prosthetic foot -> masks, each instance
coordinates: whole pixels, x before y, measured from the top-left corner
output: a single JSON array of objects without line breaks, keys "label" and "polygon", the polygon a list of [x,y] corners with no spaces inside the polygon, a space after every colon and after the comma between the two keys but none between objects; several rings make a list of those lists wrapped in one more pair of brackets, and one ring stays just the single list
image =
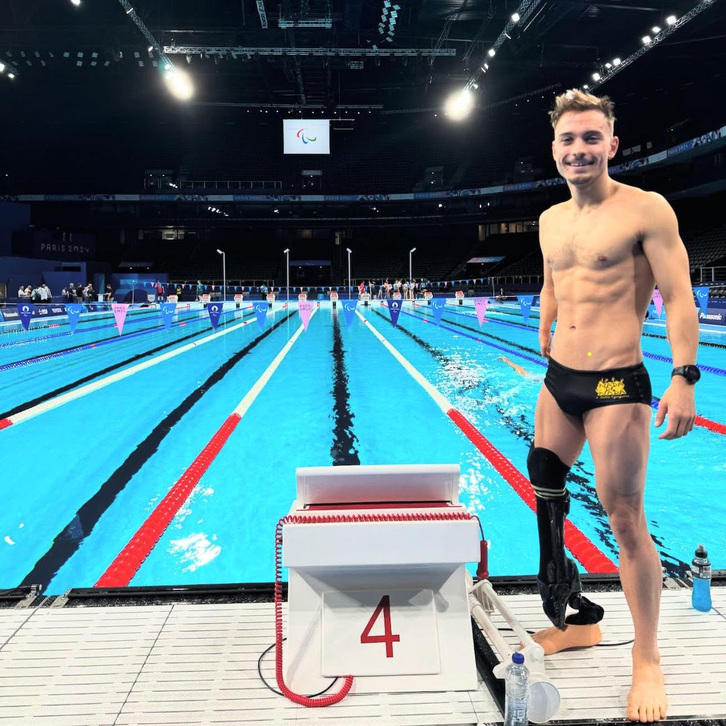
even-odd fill
[{"label": "prosthetic foot", "polygon": [[[532,449],[528,458],[528,468],[537,499],[537,517],[540,546],[540,567],[538,575],[538,586],[545,613],[557,629],[564,630],[567,624],[590,625],[600,621],[604,613],[603,609],[583,596],[576,564],[566,556],[564,540],[564,522],[569,511],[570,497],[565,487],[565,481],[569,468],[551,451],[538,447]],[[579,612],[570,616],[566,616],[567,605]]]}]

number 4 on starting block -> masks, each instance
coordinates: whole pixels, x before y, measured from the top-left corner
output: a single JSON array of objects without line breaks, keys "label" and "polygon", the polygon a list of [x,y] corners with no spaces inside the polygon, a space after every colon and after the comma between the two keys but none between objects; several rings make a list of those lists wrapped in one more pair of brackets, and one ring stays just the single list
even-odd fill
[{"label": "number 4 on starting block", "polygon": [[435,674],[441,671],[436,617],[432,589],[417,590],[394,590],[383,594],[373,591],[327,591],[323,593],[322,632],[322,672],[325,677],[356,672],[359,676],[374,675]]}]

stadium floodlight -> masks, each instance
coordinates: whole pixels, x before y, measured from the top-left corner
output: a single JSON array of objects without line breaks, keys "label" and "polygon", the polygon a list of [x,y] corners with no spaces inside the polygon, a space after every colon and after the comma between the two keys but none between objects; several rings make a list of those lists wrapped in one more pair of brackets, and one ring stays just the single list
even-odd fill
[{"label": "stadium floodlight", "polygon": [[79,7],[81,4],[81,0],[71,0],[71,2],[75,7]]},{"label": "stadium floodlight", "polygon": [[514,23],[518,23],[521,18],[520,17],[519,13],[517,13],[515,12],[511,17],[511,21]]},{"label": "stadium floodlight", "polygon": [[620,65],[622,61],[621,60],[620,58],[616,58],[612,60],[612,65],[616,67]]},{"label": "stadium floodlight", "polygon": [[494,48],[490,48],[488,51],[488,56],[490,57],[494,57],[496,54],[496,52]]},{"label": "stadium floodlight", "polygon": [[5,71],[5,67],[4,63],[0,62],[0,73],[3,73]]},{"label": "stadium floodlight", "polygon": [[164,77],[168,87],[172,94],[180,100],[185,101],[190,100],[194,93],[194,88],[190,78],[186,72],[178,70],[168,65]]},{"label": "stadium floodlight", "polygon": [[653,26],[652,31],[655,36],[661,32],[661,28],[658,26]]},{"label": "stadium floodlight", "polygon": [[8,74],[8,78],[12,80],[15,79],[16,76],[15,73],[11,73],[13,72],[9,73]]},{"label": "stadium floodlight", "polygon": [[677,19],[675,15],[671,15],[666,18],[666,24],[670,26],[674,25],[677,21]]},{"label": "stadium floodlight", "polygon": [[597,82],[598,81],[602,78],[601,77],[599,73],[596,72],[592,74],[592,79]]},{"label": "stadium floodlight", "polygon": [[651,43],[651,39],[649,35],[645,35],[642,39],[642,43],[645,45],[649,45]]},{"label": "stadium floodlight", "polygon": [[474,104],[474,100],[471,93],[468,89],[464,89],[450,96],[446,103],[444,109],[447,116],[456,121],[463,120],[470,112]]}]

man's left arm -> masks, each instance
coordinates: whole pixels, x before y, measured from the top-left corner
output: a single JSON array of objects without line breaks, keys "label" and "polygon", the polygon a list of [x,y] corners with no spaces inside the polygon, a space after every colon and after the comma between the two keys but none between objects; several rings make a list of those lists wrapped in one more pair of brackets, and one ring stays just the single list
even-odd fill
[{"label": "man's left arm", "polygon": [[[674,367],[696,364],[699,332],[697,312],[695,307],[690,279],[688,256],[678,231],[678,223],[674,212],[666,200],[658,194],[649,193],[646,205],[647,223],[643,236],[643,249],[651,267],[666,309],[668,338],[671,349]],[[674,439],[686,435],[693,428],[695,417],[694,385],[690,383],[681,375],[671,377],[671,383],[661,398],[655,422],[656,428],[662,424],[667,414],[668,419],[666,430],[660,435],[659,439]]]}]

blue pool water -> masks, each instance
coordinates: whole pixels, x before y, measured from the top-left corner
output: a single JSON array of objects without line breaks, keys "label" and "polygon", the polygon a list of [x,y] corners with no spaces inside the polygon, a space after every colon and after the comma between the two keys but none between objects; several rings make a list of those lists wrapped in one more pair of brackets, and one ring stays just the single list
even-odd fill
[{"label": "blue pool water", "polygon": [[[0,328],[0,420],[66,395],[67,402],[0,431],[3,509],[0,515],[0,588],[38,582],[50,594],[93,585],[200,452],[301,324],[298,311],[276,304],[261,333],[251,309],[227,309],[217,330],[227,333],[199,346],[213,335],[206,310],[182,309],[166,331],[157,308],[131,308],[121,337],[110,313],[84,315],[72,336],[65,319],[34,321],[28,333],[16,325]],[[169,585],[233,582],[270,582],[273,577],[273,530],[295,497],[295,467],[339,464],[458,463],[461,467],[461,499],[482,521],[486,538],[491,541],[490,570],[493,575],[533,574],[539,565],[535,515],[497,471],[357,317],[346,327],[343,316],[323,303],[241,421],[130,584]],[[535,401],[545,372],[537,351],[536,316],[525,327],[517,305],[490,305],[481,330],[472,307],[448,306],[439,328],[428,307],[406,305],[395,329],[384,307],[359,308],[363,316],[523,474],[533,433]],[[654,428],[646,494],[646,514],[663,563],[672,572],[683,572],[698,542],[706,543],[714,568],[726,568],[724,435],[700,426],[681,441],[660,441]],[[586,448],[571,474],[572,521],[609,557],[617,562],[617,549],[594,491],[593,464]],[[711,421],[726,423],[726,336],[716,329],[702,330],[698,361],[706,369],[696,391],[698,414]],[[646,323],[643,348],[657,398],[667,388],[671,367],[663,322]],[[186,346],[187,350],[81,397],[72,392]],[[506,356],[530,374],[523,378],[498,358]]]}]

